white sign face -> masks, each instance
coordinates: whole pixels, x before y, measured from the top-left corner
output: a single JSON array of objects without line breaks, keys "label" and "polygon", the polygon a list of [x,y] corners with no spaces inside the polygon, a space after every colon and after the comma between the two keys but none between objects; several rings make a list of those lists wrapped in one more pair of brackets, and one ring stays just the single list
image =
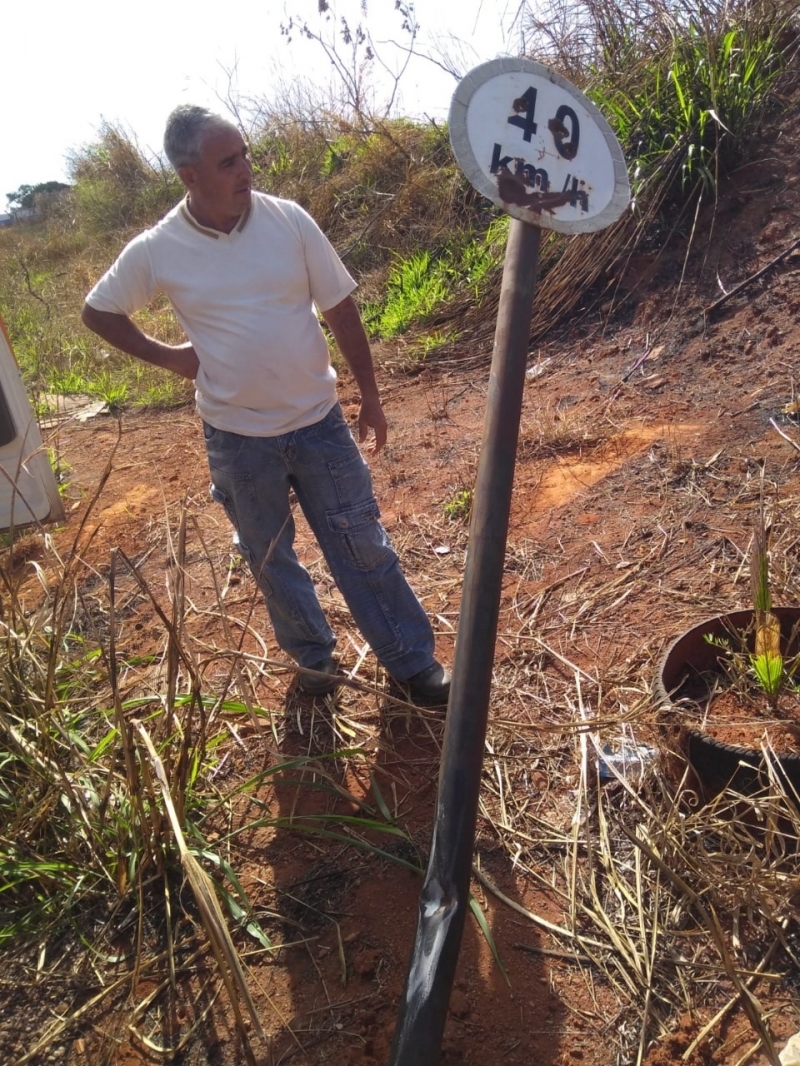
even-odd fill
[{"label": "white sign face", "polygon": [[601,230],[620,217],[631,199],[624,156],[613,132],[595,105],[561,76],[538,63],[523,58],[504,58],[480,65],[464,77],[454,95],[449,115],[451,145],[461,168],[475,189],[519,220],[565,233]]},{"label": "white sign face", "polygon": [[0,320],[0,532],[40,522],[58,522],[65,518],[55,479],[30,402],[1,319]]}]

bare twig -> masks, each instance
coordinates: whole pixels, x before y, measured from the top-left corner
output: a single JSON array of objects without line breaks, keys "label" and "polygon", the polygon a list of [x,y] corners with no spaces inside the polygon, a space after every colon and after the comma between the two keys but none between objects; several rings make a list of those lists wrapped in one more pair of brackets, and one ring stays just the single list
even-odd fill
[{"label": "bare twig", "polygon": [[757,280],[766,274],[769,270],[791,254],[796,249],[800,246],[800,238],[798,238],[786,249],[772,259],[759,270],[745,279],[704,309],[704,314],[709,315],[716,311],[730,299]]},{"label": "bare twig", "polygon": [[770,418],[769,422],[778,433],[784,439],[796,450],[800,451],[800,445],[784,431],[778,426],[774,418]]}]

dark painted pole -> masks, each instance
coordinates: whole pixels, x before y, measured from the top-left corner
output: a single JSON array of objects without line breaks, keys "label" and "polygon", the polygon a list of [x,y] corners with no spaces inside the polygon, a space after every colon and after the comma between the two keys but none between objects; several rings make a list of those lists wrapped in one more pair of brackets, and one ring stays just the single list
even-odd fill
[{"label": "dark painted pole", "polygon": [[468,553],[443,749],[431,854],[421,894],[417,929],[390,1058],[390,1066],[437,1066],[468,903],[477,811],[506,546],[533,301],[538,268],[540,229],[512,218],[506,252],[481,449],[470,527]]}]

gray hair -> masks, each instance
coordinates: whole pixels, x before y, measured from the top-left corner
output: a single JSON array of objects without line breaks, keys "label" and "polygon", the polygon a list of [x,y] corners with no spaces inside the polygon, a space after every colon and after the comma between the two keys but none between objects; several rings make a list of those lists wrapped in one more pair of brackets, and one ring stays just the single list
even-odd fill
[{"label": "gray hair", "polygon": [[168,117],[164,137],[164,150],[171,165],[176,171],[183,167],[195,164],[199,159],[203,140],[206,134],[213,129],[226,128],[235,128],[232,123],[221,116],[201,106],[185,104],[175,108]]}]

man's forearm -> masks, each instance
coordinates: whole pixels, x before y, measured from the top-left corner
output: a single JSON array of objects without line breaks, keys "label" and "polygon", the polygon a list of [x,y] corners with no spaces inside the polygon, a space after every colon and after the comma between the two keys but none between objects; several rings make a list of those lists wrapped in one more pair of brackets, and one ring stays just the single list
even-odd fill
[{"label": "man's forearm", "polygon": [[338,348],[355,379],[361,393],[362,399],[373,400],[379,396],[369,342],[365,332],[358,308],[351,296],[347,297],[344,301],[322,314],[333,335]]},{"label": "man's forearm", "polygon": [[366,441],[370,427],[375,433],[374,452],[380,451],[387,439],[387,422],[382,408],[368,339],[355,301],[349,297],[322,315],[331,330],[341,353],[355,379],[361,394],[361,405],[359,413],[359,442]]},{"label": "man's forearm", "polygon": [[86,326],[115,348],[133,357],[173,372],[191,380],[195,379],[199,366],[197,357],[191,344],[173,346],[165,344],[147,335],[126,316],[97,310],[85,303],[81,319]]}]

